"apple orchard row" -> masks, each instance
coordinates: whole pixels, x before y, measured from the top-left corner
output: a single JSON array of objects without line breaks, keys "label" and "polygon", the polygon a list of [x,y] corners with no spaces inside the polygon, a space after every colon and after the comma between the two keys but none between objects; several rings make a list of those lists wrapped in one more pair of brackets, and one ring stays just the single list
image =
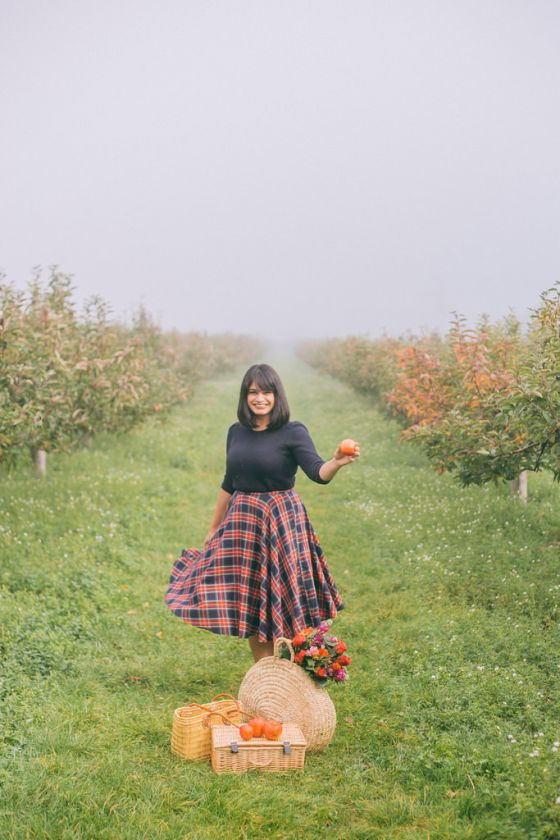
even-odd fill
[{"label": "apple orchard row", "polygon": [[526,471],[549,470],[560,480],[560,287],[556,285],[541,294],[539,306],[531,310],[529,325],[524,330],[513,315],[493,324],[484,316],[474,328],[468,328],[461,316],[454,319],[446,335],[432,334],[421,337],[368,339],[356,337],[301,344],[299,354],[313,366],[348,383],[358,391],[371,397],[403,427],[402,438],[420,444],[438,472],[451,471],[463,485],[483,484],[492,480],[515,480]]},{"label": "apple orchard row", "polygon": [[195,333],[163,332],[142,308],[133,316],[131,326],[111,320],[108,304],[99,298],[93,298],[78,313],[70,278],[52,268],[46,282],[38,270],[26,291],[18,291],[10,284],[0,282],[0,459],[13,464],[25,452],[30,451],[37,467],[44,472],[45,451],[70,451],[78,445],[87,445],[97,432],[127,430],[151,414],[162,412],[187,399],[197,379],[235,367],[255,355],[258,346],[253,339],[227,334],[212,336]]}]

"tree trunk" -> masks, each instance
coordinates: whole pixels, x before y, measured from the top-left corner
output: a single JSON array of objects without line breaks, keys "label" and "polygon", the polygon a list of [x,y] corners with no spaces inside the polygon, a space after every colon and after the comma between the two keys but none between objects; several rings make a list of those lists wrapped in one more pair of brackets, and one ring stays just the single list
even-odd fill
[{"label": "tree trunk", "polygon": [[47,454],[44,449],[36,448],[31,448],[31,455],[34,468],[35,472],[37,476],[42,477],[46,476],[46,458]]},{"label": "tree trunk", "polygon": [[528,471],[524,469],[517,478],[511,481],[511,491],[512,495],[517,496],[525,503],[527,503],[528,495]]}]

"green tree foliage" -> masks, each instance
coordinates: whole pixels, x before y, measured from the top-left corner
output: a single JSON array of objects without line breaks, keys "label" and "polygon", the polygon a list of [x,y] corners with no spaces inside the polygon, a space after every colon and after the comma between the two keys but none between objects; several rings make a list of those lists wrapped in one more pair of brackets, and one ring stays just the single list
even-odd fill
[{"label": "green tree foliage", "polygon": [[556,479],[560,479],[560,288],[558,284],[542,294],[539,306],[533,310],[528,331],[525,335],[513,314],[494,324],[483,316],[474,329],[468,328],[463,318],[456,315],[446,336],[433,335],[421,338],[368,340],[356,337],[301,346],[301,354],[308,362],[333,375],[342,378],[358,390],[369,394],[390,411],[403,427],[402,438],[421,445],[437,470],[453,472],[463,485],[482,484],[492,480],[514,480],[524,470],[551,469]]},{"label": "green tree foliage", "polygon": [[13,463],[26,448],[33,452],[58,450],[69,451],[76,445],[87,442],[99,431],[126,431],[150,414],[164,412],[188,398],[196,381],[233,367],[255,355],[259,346],[256,340],[241,336],[226,335],[210,337],[197,333],[164,332],[143,308],[138,309],[130,326],[112,321],[109,305],[98,297],[91,298],[79,314],[75,308],[71,278],[53,267],[46,283],[37,269],[25,293],[6,283],[0,283],[0,458]]},{"label": "green tree foliage", "polygon": [[40,449],[66,448],[71,441],[72,413],[72,391],[69,386],[73,375],[73,351],[77,327],[75,311],[71,301],[71,289],[69,279],[53,271],[46,287],[42,286],[38,272],[30,283],[27,296],[8,285],[0,286],[1,335],[0,356],[0,455],[13,454],[21,448]]}]

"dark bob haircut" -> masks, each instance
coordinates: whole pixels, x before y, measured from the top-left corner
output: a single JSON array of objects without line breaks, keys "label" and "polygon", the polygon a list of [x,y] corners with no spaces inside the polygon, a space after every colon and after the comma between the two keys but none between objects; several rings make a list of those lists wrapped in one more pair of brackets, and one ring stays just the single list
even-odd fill
[{"label": "dark bob haircut", "polygon": [[247,428],[255,428],[256,420],[247,403],[248,391],[253,382],[260,390],[273,392],[275,398],[268,428],[272,430],[280,428],[289,421],[290,411],[283,385],[277,372],[269,365],[264,363],[251,366],[245,374],[241,384],[239,402],[237,414],[240,423]]}]

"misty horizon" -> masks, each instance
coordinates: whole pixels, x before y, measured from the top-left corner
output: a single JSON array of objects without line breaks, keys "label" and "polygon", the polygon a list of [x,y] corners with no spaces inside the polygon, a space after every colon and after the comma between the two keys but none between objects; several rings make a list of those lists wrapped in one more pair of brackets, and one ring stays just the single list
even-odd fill
[{"label": "misty horizon", "polygon": [[0,92],[5,129],[0,158],[0,266],[9,281],[23,288],[35,265],[53,265],[73,277],[78,304],[97,294],[111,305],[115,317],[125,321],[140,304],[167,330],[241,333],[294,342],[305,338],[445,333],[456,311],[473,324],[485,313],[494,321],[512,312],[525,324],[541,293],[560,279],[560,187],[558,81],[560,74],[560,7],[544,2],[447,3],[371,2],[285,4],[169,2],[156,8],[145,2],[82,6],[59,0],[45,6],[33,1],[0,11]]}]

